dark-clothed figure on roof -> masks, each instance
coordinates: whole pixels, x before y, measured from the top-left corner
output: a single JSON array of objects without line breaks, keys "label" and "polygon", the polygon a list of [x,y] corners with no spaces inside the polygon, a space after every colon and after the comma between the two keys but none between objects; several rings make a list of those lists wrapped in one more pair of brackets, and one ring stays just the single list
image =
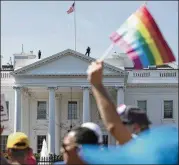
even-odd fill
[{"label": "dark-clothed figure on roof", "polygon": [[38,59],[41,59],[41,51],[39,49],[38,55]]},{"label": "dark-clothed figure on roof", "polygon": [[87,47],[85,55],[89,55],[87,56],[89,57],[91,49],[90,47]]}]

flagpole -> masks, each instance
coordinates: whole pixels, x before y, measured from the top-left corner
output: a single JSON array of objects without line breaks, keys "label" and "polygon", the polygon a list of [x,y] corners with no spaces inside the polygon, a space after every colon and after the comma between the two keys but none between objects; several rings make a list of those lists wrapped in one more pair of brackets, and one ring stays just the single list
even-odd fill
[{"label": "flagpole", "polygon": [[75,52],[76,50],[76,5],[75,0],[74,1],[74,40]]},{"label": "flagpole", "polygon": [[111,44],[105,51],[101,57],[100,56],[99,61],[103,61],[109,54],[113,48],[114,46],[114,44]]}]

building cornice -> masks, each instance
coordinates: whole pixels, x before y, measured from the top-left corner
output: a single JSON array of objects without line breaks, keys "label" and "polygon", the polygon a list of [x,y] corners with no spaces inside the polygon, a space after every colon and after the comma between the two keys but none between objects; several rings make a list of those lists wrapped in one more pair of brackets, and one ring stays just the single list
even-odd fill
[{"label": "building cornice", "polygon": [[[69,77],[67,78],[74,77],[79,77],[86,78],[87,76],[87,74],[19,74],[15,76],[20,77],[49,77],[47,78],[52,77],[59,77],[63,78],[64,76],[64,78]],[[119,74],[105,74],[102,76],[107,77],[114,77],[121,78]]]},{"label": "building cornice", "polygon": [[[96,59],[91,57],[86,56],[83,54],[70,49],[66,49],[68,50],[65,50],[59,53],[53,55],[49,57],[43,59],[39,61],[33,63],[22,68],[16,70],[12,72],[11,71],[11,75],[13,75],[22,74],[31,69],[33,69],[45,64],[51,62],[60,58],[66,55],[71,55],[76,56],[76,57],[81,59],[82,60],[90,63],[94,61],[96,61]],[[109,70],[119,74],[120,76],[124,76],[125,72],[125,71],[118,68],[109,64],[105,63],[104,64],[104,68],[107,68]]]},{"label": "building cornice", "polygon": [[127,84],[127,88],[178,88],[178,84],[170,84],[172,83],[168,84],[163,84],[159,83],[161,84]]}]

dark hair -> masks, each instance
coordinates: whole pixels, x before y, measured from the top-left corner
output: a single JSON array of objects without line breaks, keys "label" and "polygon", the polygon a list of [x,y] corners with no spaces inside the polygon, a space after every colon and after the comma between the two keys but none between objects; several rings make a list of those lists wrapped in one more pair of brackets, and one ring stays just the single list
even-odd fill
[{"label": "dark hair", "polygon": [[145,111],[138,108],[133,108],[133,107],[129,109],[128,112],[128,120],[132,123],[136,123],[140,125],[140,126],[144,126],[145,127],[144,129],[149,127],[150,123],[151,124],[150,120],[149,120],[147,115]]},{"label": "dark hair", "polygon": [[75,137],[77,145],[78,144],[98,144],[98,137],[95,133],[95,132],[87,128],[83,127],[79,127],[71,131],[75,132]]}]

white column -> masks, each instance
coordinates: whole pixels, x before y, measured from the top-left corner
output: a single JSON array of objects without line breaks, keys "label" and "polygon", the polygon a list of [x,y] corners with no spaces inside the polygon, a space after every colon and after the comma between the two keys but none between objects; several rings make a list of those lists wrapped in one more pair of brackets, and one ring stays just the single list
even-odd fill
[{"label": "white column", "polygon": [[48,147],[49,153],[50,153],[54,154],[55,152],[55,89],[57,88],[53,87],[48,87],[49,91],[49,119],[48,134]]},{"label": "white column", "polygon": [[60,139],[61,141],[60,136],[60,114],[61,108],[60,110],[61,95],[56,95],[56,105],[55,110],[56,108],[55,113],[55,147],[56,145],[55,150],[55,154],[58,155],[60,154]]},{"label": "white column", "polygon": [[83,87],[83,123],[88,122],[92,121],[91,120],[90,109],[90,104],[89,91],[89,87]]},{"label": "white column", "polygon": [[15,91],[15,104],[14,119],[14,132],[18,132],[22,131],[21,122],[21,87],[13,87],[13,88]]},{"label": "white column", "polygon": [[22,125],[21,131],[27,134],[29,138],[29,129],[30,125],[29,123],[30,117],[29,112],[30,114],[29,109],[29,96],[27,88],[22,91],[21,92],[21,113],[22,111],[21,116],[21,127]]},{"label": "white column", "polygon": [[117,89],[117,106],[121,105],[119,104],[124,104],[124,87],[120,86],[115,88]]},{"label": "white column", "polygon": [[[118,86],[117,88],[116,86],[117,92],[117,106],[121,105],[119,104],[124,104],[124,87],[122,86]],[[116,141],[115,141],[114,137],[112,137],[113,141],[114,144],[114,140],[117,146],[118,142]]]}]

